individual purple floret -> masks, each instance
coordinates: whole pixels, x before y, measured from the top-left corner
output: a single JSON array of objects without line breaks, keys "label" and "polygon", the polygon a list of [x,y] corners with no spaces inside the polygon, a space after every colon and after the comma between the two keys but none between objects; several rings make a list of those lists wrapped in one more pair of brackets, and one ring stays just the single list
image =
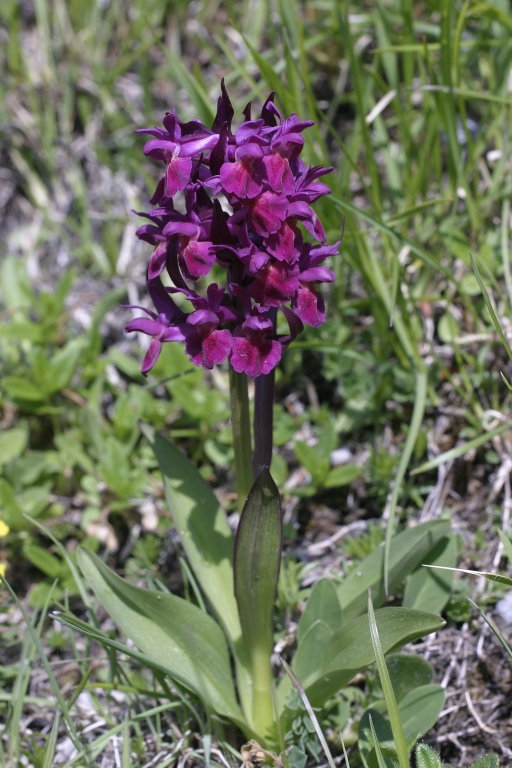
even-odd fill
[{"label": "individual purple floret", "polygon": [[[257,120],[251,119],[251,104],[244,109],[244,120],[234,134],[231,127],[234,111],[222,80],[216,117],[210,130],[198,120],[182,123],[173,110],[164,117],[163,126],[136,131],[153,137],[145,144],[144,153],[166,165],[151,202],[156,207],[148,213],[139,213],[148,221],[137,230],[137,236],[155,247],[147,269],[147,287],[157,312],[143,309],[147,316],[130,321],[125,330],[142,332],[152,337],[141,368],[145,376],[157,360],[165,341],[182,341],[192,362],[207,369],[228,359],[233,368],[253,378],[274,370],[284,350],[306,324],[316,327],[325,321],[325,305],[318,286],[335,280],[334,272],[321,264],[326,258],[337,255],[339,243],[327,247],[323,227],[310,205],[330,190],[319,178],[333,170],[322,166],[306,166],[300,158],[304,143],[303,132],[314,123],[300,120],[295,114],[284,120],[273,102],[275,94],[270,94]],[[276,314],[280,311],[289,325],[289,335],[276,334]],[[171,296],[180,292],[190,304],[190,312],[180,309]],[[220,269],[227,271],[224,289],[211,279],[212,270],[217,281]],[[304,230],[320,244],[304,242]],[[183,199],[176,209],[173,201],[180,192]],[[196,293],[206,283],[206,296]]]}]

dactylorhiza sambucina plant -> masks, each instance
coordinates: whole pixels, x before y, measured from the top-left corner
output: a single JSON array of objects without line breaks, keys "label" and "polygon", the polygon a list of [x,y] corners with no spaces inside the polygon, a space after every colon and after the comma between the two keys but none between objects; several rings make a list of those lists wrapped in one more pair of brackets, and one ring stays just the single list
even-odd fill
[{"label": "dactylorhiza sambucina plant", "polygon": [[[125,330],[145,333],[152,337],[141,368],[144,375],[152,368],[166,342],[183,342],[192,362],[207,369],[229,360],[236,472],[240,510],[253,481],[247,387],[247,377],[256,379],[253,470],[270,465],[272,448],[272,409],[275,368],[287,346],[307,324],[317,328],[325,319],[325,305],[317,285],[335,280],[334,272],[322,264],[327,257],[337,255],[339,243],[326,246],[324,230],[310,204],[331,190],[318,179],[333,170],[322,166],[306,166],[300,156],[304,143],[303,132],[314,123],[298,119],[296,114],[284,120],[270,95],[256,120],[251,119],[251,103],[243,110],[244,120],[236,132],[232,131],[233,108],[222,81],[216,116],[211,130],[197,120],[182,123],[173,110],[164,117],[163,126],[138,131],[152,136],[143,149],[146,155],[165,163],[165,171],[150,202],[156,207],[150,212],[140,214],[150,221],[138,229],[137,236],[155,246],[147,270],[147,288],[156,311],[144,310],[148,316],[132,320]],[[224,286],[207,279],[216,264],[226,273]],[[290,331],[283,336],[276,333],[277,312],[282,311]],[[183,311],[172,298],[181,293],[191,311]],[[303,230],[317,240],[316,245],[304,240]],[[181,210],[176,210],[174,199],[181,196]],[[164,286],[161,278],[165,273],[172,284]],[[198,285],[207,286],[203,294],[198,293]]]},{"label": "dactylorhiza sambucina plant", "polygon": [[[138,653],[66,615],[59,620],[137,658],[200,697],[208,713],[237,724],[246,737],[255,738],[267,749],[279,746],[278,732],[287,732],[295,715],[287,707],[290,679],[274,680],[271,658],[274,646],[273,613],[282,549],[282,514],[278,490],[270,475],[274,372],[284,350],[307,323],[316,327],[325,320],[325,306],[317,285],[334,280],[333,271],[321,265],[325,257],[337,254],[338,245],[326,246],[324,231],[310,204],[330,190],[319,179],[330,169],[305,166],[300,157],[304,130],[313,123],[300,121],[296,115],[284,120],[269,96],[258,119],[252,121],[250,105],[244,110],[245,120],[235,133],[231,132],[232,107],[223,84],[216,117],[210,130],[197,120],[182,124],[173,111],[164,117],[164,128],[143,129],[153,137],[145,146],[145,154],[165,162],[165,172],[151,201],[155,206],[137,235],[155,246],[148,265],[147,286],[156,310],[129,323],[126,330],[144,332],[152,337],[141,369],[147,374],[167,341],[183,342],[192,362],[205,368],[229,361],[232,427],[240,520],[235,538],[213,492],[179,449],[147,427],[143,429],[159,461],[169,505],[197,586],[203,608],[174,595],[133,587],[108,569],[96,556],[83,549],[77,557],[84,576],[111,616],[142,653]],[[297,652],[291,662],[314,706],[320,706],[375,658],[365,615],[367,590],[371,586],[384,653],[443,625],[437,616],[410,608],[379,608],[387,600],[382,581],[382,550],[371,555],[340,589],[324,578],[315,587],[299,626]],[[449,524],[438,520],[402,534],[393,543],[389,558],[390,588],[398,585],[448,533]],[[248,377],[255,380],[254,456],[252,446],[248,403]],[[215,266],[226,271],[226,286],[206,280]],[[279,336],[275,327],[279,310],[288,323],[288,333]],[[183,196],[179,211],[174,202],[177,194]],[[303,230],[318,242],[305,242]]]}]

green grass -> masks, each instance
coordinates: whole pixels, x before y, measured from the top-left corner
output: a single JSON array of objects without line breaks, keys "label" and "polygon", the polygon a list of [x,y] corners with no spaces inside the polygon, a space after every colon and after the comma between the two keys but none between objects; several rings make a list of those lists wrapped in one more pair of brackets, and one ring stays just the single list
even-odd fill
[{"label": "green grass", "polygon": [[[160,518],[153,540],[142,538],[128,568],[132,578],[159,579],[157,560],[165,546],[167,525],[153,459],[139,439],[138,418],[172,431],[211,480],[225,476],[230,459],[227,394],[221,377],[204,381],[178,350],[170,351],[147,384],[139,375],[133,357],[141,357],[136,341],[123,345],[119,305],[136,285],[141,289],[148,250],[135,242],[133,209],[145,208],[157,171],[142,155],[143,140],[132,131],[159,122],[164,112],[175,106],[181,119],[212,120],[221,77],[225,77],[238,116],[249,99],[257,105],[274,89],[281,111],[317,121],[306,140],[307,160],[332,166],[332,195],[317,206],[331,243],[344,234],[340,257],[332,265],[338,277],[328,296],[329,320],[321,329],[307,332],[287,354],[278,386],[282,398],[295,386],[306,401],[307,378],[319,392],[329,393],[321,408],[308,407],[302,420],[319,430],[331,420],[341,444],[377,446],[390,422],[386,403],[396,406],[392,426],[396,459],[371,491],[377,516],[383,513],[389,480],[394,483],[385,532],[389,542],[398,522],[420,506],[436,477],[428,474],[420,487],[408,471],[428,472],[503,433],[507,427],[489,423],[488,410],[507,412],[511,397],[498,372],[512,379],[488,306],[502,323],[510,316],[512,289],[510,266],[510,194],[512,24],[507,3],[396,0],[356,3],[334,0],[193,3],[156,0],[113,0],[106,4],[66,0],[35,0],[33,7],[8,0],[0,8],[4,44],[0,48],[0,148],[7,195],[0,268],[0,417],[8,436],[0,446],[0,512],[12,529],[2,552],[20,595],[32,587],[32,603],[43,606],[51,593],[61,601],[78,592],[66,555],[23,514],[48,525],[58,541],[99,547],[95,532],[106,509],[118,542],[126,543],[149,495]],[[14,764],[27,746],[18,734],[23,700],[28,702],[29,678],[22,659],[34,659],[37,633],[44,639],[47,626],[34,615],[20,655],[15,681],[5,686],[9,708],[0,765]],[[433,408],[442,404],[448,392],[463,414],[451,452],[438,458],[426,453],[426,433]],[[137,686],[131,686],[134,704],[127,723],[111,723],[84,760],[90,766],[115,734],[141,735]],[[77,295],[93,321],[86,332],[72,315]],[[71,690],[56,709],[72,733]],[[490,297],[485,302],[471,265],[471,253]],[[61,353],[62,381],[45,363]],[[110,658],[111,685],[121,685],[120,671]],[[301,423],[281,423],[289,441]],[[378,474],[365,467],[368,486]],[[82,349],[73,344],[76,337],[87,340]]]}]

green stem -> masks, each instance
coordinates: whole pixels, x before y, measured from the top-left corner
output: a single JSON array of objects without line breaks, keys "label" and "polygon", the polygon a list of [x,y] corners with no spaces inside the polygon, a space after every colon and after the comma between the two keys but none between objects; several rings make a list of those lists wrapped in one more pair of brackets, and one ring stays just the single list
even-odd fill
[{"label": "green stem", "polygon": [[266,648],[258,645],[252,648],[252,656],[253,702],[253,725],[254,729],[261,737],[266,738],[274,723],[273,704],[271,690],[274,682],[270,660],[270,651]]},{"label": "green stem", "polygon": [[246,500],[254,481],[252,465],[251,430],[249,408],[247,377],[245,373],[238,373],[230,367],[229,372],[232,428],[235,459],[236,486],[238,498],[238,509],[241,513]]}]

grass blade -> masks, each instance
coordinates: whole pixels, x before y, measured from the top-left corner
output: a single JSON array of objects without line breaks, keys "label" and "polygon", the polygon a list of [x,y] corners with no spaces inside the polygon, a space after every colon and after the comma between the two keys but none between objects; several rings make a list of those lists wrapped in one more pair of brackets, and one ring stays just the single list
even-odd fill
[{"label": "grass blade", "polygon": [[[371,591],[369,591],[368,600],[368,617],[371,637],[382,687],[398,756],[400,768],[410,768],[407,745],[398,709],[398,707],[381,645],[371,597]],[[374,734],[375,744],[377,750],[377,742],[376,737]]]},{"label": "grass blade", "polygon": [[425,410],[427,386],[427,373],[423,370],[419,370],[416,376],[416,388],[413,412],[406,440],[395,477],[392,495],[389,510],[389,515],[386,532],[384,558],[384,575],[385,591],[388,595],[388,585],[389,563],[391,543],[394,530],[394,521],[398,499],[402,484],[421,426]]}]

